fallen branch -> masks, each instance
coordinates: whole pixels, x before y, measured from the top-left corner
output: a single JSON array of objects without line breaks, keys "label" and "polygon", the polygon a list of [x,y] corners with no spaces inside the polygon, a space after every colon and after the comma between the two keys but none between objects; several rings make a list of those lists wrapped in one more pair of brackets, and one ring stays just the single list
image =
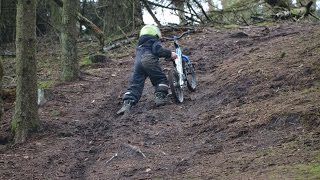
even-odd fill
[{"label": "fallen branch", "polygon": [[311,16],[318,20],[320,20],[320,18],[313,13],[309,13]]},{"label": "fallen branch", "polygon": [[16,57],[16,53],[14,52],[4,51],[6,52],[0,52],[0,56],[3,57]]},{"label": "fallen branch", "polygon": [[306,5],[300,4],[302,5],[301,7],[297,7],[289,9],[290,8],[286,9],[286,8],[282,11],[274,15],[272,15],[273,18],[278,19],[283,19],[294,18],[294,20],[298,21],[303,18],[309,15],[317,19],[318,20],[320,20],[320,18],[314,15],[311,11],[311,7],[313,3],[313,1],[309,1]]},{"label": "fallen branch", "polygon": [[127,39],[114,42],[110,45],[106,47],[103,47],[103,51],[105,52],[118,48],[124,46],[122,45],[130,44],[132,41],[138,39],[135,37],[131,37],[133,38],[129,38]]},{"label": "fallen branch", "polygon": [[104,33],[101,29],[88,19],[80,14],[79,12],[78,14],[78,21],[83,24],[86,28],[90,29],[95,35],[99,41],[101,47],[105,46],[104,45],[105,37]]}]

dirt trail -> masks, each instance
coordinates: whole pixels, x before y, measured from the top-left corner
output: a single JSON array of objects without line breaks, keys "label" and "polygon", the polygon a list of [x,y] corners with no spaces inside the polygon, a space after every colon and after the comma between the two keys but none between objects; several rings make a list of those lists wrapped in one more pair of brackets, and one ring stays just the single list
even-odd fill
[{"label": "dirt trail", "polygon": [[[319,108],[319,87],[320,24],[287,24],[268,27],[254,27],[224,31],[208,28],[181,41],[185,51],[196,64],[199,84],[197,92],[187,94],[186,101],[182,104],[173,103],[156,109],[153,100],[153,89],[150,82],[147,82],[142,99],[128,115],[116,116],[115,112],[121,106],[119,98],[125,90],[133,61],[131,56],[111,60],[104,65],[86,70],[81,81],[75,83],[62,85],[54,88],[54,100],[47,102],[40,110],[43,128],[26,143],[18,146],[0,145],[0,179],[215,179],[270,179],[317,178],[320,174],[313,174],[312,168],[319,165]],[[171,67],[165,63],[166,69]]]}]

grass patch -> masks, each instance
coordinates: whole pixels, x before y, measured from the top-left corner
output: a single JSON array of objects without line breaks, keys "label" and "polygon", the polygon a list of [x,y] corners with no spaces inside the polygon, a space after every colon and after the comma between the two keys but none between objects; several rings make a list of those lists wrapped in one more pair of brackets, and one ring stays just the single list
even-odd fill
[{"label": "grass patch", "polygon": [[[320,179],[320,152],[318,151],[310,151],[311,156],[313,159],[311,162],[307,163],[288,164],[286,165],[275,166],[274,169],[266,173],[267,177],[270,177],[267,179],[283,179],[281,178],[287,179],[304,180],[306,179],[311,180]],[[268,152],[268,150],[260,152],[258,153],[263,157],[280,156],[285,152],[280,152],[283,151],[287,151],[289,147],[294,146],[295,146],[294,143],[288,143],[290,144],[284,146],[289,146],[287,147],[283,147],[283,149],[278,152],[275,151],[277,150],[271,150],[271,152]]]},{"label": "grass patch", "polygon": [[298,174],[296,179],[302,179],[300,180],[307,179],[320,179],[320,163],[311,163],[307,164],[300,164],[295,167]]},{"label": "grass patch", "polygon": [[38,88],[41,89],[45,89],[53,87],[55,83],[55,81],[51,80],[47,80],[49,81],[42,81],[38,82]]},{"label": "grass patch", "polygon": [[320,179],[320,152],[318,151],[317,151],[314,156],[314,160],[312,162],[305,164],[297,164],[290,167],[287,167],[286,165],[286,169],[293,172],[294,175],[295,173],[295,179],[299,180],[310,179]]},{"label": "grass patch", "polygon": [[85,57],[81,59],[80,64],[80,66],[84,66],[91,65],[92,64],[92,60],[91,60],[90,56],[85,56]]},{"label": "grass patch", "polygon": [[313,87],[303,89],[302,92],[303,95],[306,95],[311,93],[320,92],[320,88],[318,84],[317,86],[311,86]]},{"label": "grass patch", "polygon": [[236,29],[240,27],[239,25],[234,24],[231,24],[227,25],[222,26],[226,29]]},{"label": "grass patch", "polygon": [[268,27],[273,26],[277,23],[271,22],[269,22],[265,21],[267,22],[263,22],[256,24],[256,26],[265,27],[265,26]]},{"label": "grass patch", "polygon": [[61,114],[61,112],[57,110],[52,110],[51,112],[50,110],[50,115],[54,117],[60,116]]}]

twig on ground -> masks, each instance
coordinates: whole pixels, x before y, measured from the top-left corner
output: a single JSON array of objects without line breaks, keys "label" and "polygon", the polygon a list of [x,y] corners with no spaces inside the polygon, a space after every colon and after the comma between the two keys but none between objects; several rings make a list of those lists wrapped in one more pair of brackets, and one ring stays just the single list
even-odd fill
[{"label": "twig on ground", "polygon": [[141,155],[145,158],[146,158],[145,154],[136,146],[131,145],[129,144],[125,144],[125,146],[131,149],[137,153]]},{"label": "twig on ground", "polygon": [[112,156],[106,163],[107,164],[113,160],[114,158],[118,157],[118,153],[114,153],[116,154]]}]

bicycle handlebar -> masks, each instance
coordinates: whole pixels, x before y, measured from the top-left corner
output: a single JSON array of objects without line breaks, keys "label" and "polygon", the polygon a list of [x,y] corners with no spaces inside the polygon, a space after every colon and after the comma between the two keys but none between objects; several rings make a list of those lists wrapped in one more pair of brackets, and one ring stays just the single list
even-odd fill
[{"label": "bicycle handlebar", "polygon": [[191,32],[193,31],[189,30],[185,32],[184,32],[179,36],[175,36],[171,38],[167,37],[163,37],[162,39],[164,40],[173,41],[180,39],[184,36],[190,33]]}]

